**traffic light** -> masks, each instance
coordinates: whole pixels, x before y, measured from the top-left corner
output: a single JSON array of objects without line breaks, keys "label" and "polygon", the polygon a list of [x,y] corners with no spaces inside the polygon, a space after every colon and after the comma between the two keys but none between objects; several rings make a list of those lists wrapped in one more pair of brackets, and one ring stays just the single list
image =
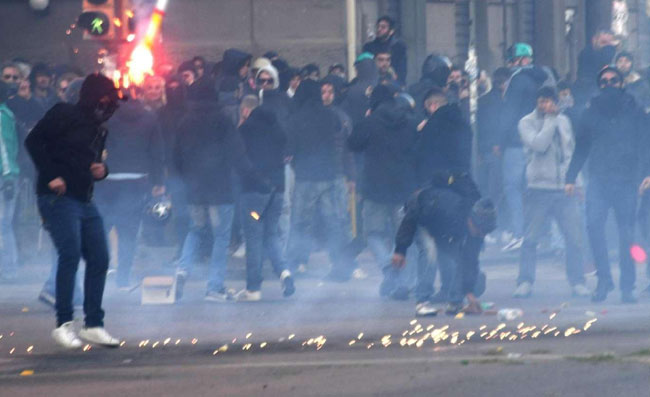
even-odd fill
[{"label": "traffic light", "polygon": [[78,19],[77,25],[84,30],[84,39],[93,39],[110,40],[115,38],[115,30],[113,23],[115,16],[115,0],[83,0],[82,13]]}]

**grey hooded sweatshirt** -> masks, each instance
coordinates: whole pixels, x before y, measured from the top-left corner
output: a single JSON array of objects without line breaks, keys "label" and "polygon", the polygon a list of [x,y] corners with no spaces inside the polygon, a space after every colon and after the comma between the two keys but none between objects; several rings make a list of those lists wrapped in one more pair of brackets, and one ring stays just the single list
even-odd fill
[{"label": "grey hooded sweatshirt", "polygon": [[518,129],[527,159],[526,173],[527,185],[529,189],[563,190],[565,185],[565,176],[569,166],[575,146],[575,142],[570,121],[567,116],[560,114],[554,116],[541,114],[536,110],[522,118],[518,124]]}]

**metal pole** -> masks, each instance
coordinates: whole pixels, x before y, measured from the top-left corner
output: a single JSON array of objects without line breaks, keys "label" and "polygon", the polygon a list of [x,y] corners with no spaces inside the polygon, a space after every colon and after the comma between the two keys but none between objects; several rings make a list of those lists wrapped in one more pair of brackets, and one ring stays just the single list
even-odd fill
[{"label": "metal pole", "polygon": [[356,74],[354,67],[354,63],[356,58],[356,0],[346,0],[346,18],[347,40],[347,67],[349,80],[352,80]]}]

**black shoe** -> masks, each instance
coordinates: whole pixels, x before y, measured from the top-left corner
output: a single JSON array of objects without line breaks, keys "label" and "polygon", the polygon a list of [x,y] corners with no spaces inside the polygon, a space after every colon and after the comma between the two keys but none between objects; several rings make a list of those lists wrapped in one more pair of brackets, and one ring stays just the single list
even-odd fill
[{"label": "black shoe", "polygon": [[409,299],[410,292],[409,288],[408,288],[404,286],[399,286],[395,290],[394,289],[390,295],[391,299],[395,300],[404,301]]},{"label": "black shoe", "polygon": [[281,282],[282,284],[283,297],[288,297],[294,294],[295,292],[295,288],[294,281],[291,275],[288,275],[283,278]]},{"label": "black shoe", "polygon": [[622,291],[621,299],[622,303],[630,304],[634,304],[638,302],[638,301],[633,292],[631,291]]},{"label": "black shoe", "polygon": [[607,298],[608,293],[612,291],[614,289],[613,284],[610,283],[605,285],[599,283],[597,287],[593,293],[591,299],[591,301],[595,303],[602,302]]}]

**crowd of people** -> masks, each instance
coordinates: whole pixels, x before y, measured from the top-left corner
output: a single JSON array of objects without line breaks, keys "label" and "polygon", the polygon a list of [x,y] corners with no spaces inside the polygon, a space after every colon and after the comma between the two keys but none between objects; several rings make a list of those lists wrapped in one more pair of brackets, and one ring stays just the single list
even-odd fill
[{"label": "crowd of people", "polygon": [[[28,63],[19,59],[3,64],[0,87],[0,167],[2,174],[0,224],[3,246],[0,278],[14,280],[19,263],[12,223],[22,179],[36,181],[39,213],[59,255],[39,298],[56,307],[57,323],[53,338],[66,347],[81,346],[71,322],[75,304],[83,304],[87,323],[79,336],[110,347],[118,342],[103,329],[102,297],[109,263],[106,233],[114,227],[119,248],[114,282],[124,291],[133,289],[131,270],[141,229],[150,228],[156,239],[164,239],[155,221],[169,216],[164,202],[171,201],[173,237],[178,249],[174,258],[177,298],[182,299],[184,285],[203,256],[210,256],[205,300],[216,302],[262,300],[262,264],[268,259],[286,297],[295,294],[295,276],[304,270],[313,251],[324,247],[332,264],[327,280],[344,283],[359,271],[356,258],[367,246],[383,272],[379,295],[400,301],[415,295],[417,315],[435,315],[443,302],[448,313],[480,313],[486,277],[479,269],[479,255],[485,243],[509,252],[520,250],[520,268],[513,296],[524,299],[533,293],[537,248],[545,237],[562,233],[567,277],[573,295],[602,302],[613,288],[605,231],[609,208],[613,209],[618,227],[621,301],[635,303],[635,266],[629,250],[637,236],[645,237],[650,168],[646,114],[650,109],[649,79],[636,71],[632,54],[620,49],[612,32],[598,31],[580,57],[577,81],[562,80],[552,68],[535,64],[531,45],[518,42],[508,50],[508,63],[477,82],[479,96],[475,128],[470,123],[470,79],[464,69],[438,53],[426,57],[419,82],[406,87],[406,44],[396,36],[394,20],[384,16],[377,21],[375,39],[364,46],[355,63],[355,78],[348,83],[344,65],[332,64],[323,77],[317,64],[293,68],[273,50],[256,59],[243,50],[227,49],[217,64],[198,56],[171,70],[147,77],[141,87],[120,90],[102,74],[84,75],[70,67]],[[226,287],[227,257],[243,242],[246,255],[246,288],[236,293]],[[599,280],[594,292],[586,287],[584,267],[586,256],[592,256]],[[75,277],[81,257],[86,263],[83,291]],[[440,289],[433,290],[438,273]]]}]

